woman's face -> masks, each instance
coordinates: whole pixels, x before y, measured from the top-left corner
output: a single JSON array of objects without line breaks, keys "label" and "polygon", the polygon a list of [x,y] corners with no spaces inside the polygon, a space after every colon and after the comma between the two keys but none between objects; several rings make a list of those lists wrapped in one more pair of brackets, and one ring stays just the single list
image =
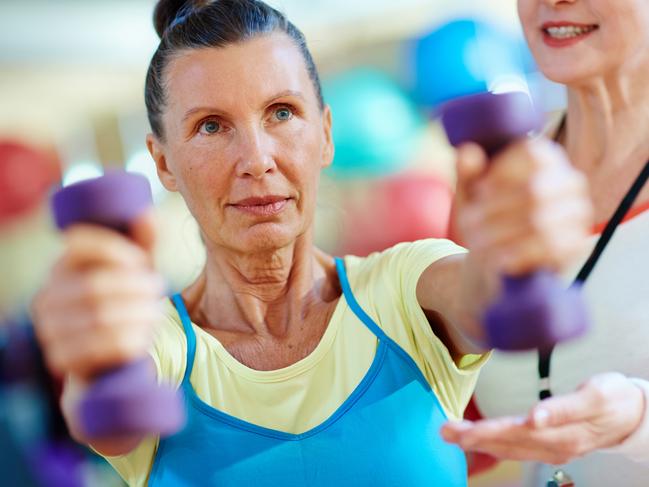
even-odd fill
[{"label": "woman's face", "polygon": [[291,39],[283,34],[271,34],[221,48],[207,48],[183,52],[169,63],[166,73],[167,107],[162,119],[165,135],[164,143],[149,135],[147,142],[158,167],[160,178],[167,189],[181,193],[199,224],[207,243],[243,253],[281,248],[289,245],[310,229],[314,216],[320,171],[333,160],[330,109],[321,110],[302,55]]},{"label": "woman's face", "polygon": [[551,80],[568,85],[583,83],[595,77],[606,76],[617,71],[624,66],[646,59],[649,42],[649,2],[645,0],[518,0],[518,11],[528,43],[541,71]]}]

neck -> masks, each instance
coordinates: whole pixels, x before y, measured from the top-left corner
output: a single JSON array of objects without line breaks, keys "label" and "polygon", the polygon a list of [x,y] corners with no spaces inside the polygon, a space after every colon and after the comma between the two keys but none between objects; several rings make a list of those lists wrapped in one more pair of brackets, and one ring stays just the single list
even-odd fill
[{"label": "neck", "polygon": [[645,60],[608,75],[599,77],[577,85],[569,86],[568,95],[568,111],[566,136],[563,142],[573,163],[580,169],[589,172],[601,166],[618,167],[627,165],[630,160],[640,159],[643,163],[649,156],[649,81],[649,62]]},{"label": "neck", "polygon": [[300,327],[312,307],[332,300],[338,295],[335,289],[335,271],[332,259],[312,246],[312,236],[307,234],[300,237],[289,246],[250,253],[242,253],[207,243],[207,259],[205,268],[196,282],[185,291],[184,296],[192,319],[201,326],[229,332],[279,337],[285,336],[292,327]]}]

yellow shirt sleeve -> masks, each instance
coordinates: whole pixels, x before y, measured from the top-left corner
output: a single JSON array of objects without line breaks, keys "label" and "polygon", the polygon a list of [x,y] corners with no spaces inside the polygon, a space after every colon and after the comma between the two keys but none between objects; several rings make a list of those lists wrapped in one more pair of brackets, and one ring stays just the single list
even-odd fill
[{"label": "yellow shirt sleeve", "polygon": [[433,332],[416,296],[417,283],[424,270],[437,260],[452,255],[467,252],[449,240],[428,239],[412,243],[399,244],[381,253],[374,254],[360,262],[353,278],[352,286],[360,305],[375,319],[384,332],[411,356],[436,394],[448,417],[460,420],[474,390],[480,368],[488,358],[488,354],[463,356],[456,365],[445,345]]}]

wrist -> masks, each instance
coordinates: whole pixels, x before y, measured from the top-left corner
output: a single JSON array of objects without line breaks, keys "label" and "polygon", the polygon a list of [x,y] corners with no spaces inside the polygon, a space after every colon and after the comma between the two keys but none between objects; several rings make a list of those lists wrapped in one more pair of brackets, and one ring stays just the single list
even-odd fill
[{"label": "wrist", "polygon": [[632,399],[630,399],[632,406],[632,413],[630,414],[628,423],[629,427],[623,437],[617,444],[623,444],[633,436],[638,430],[641,427],[646,415],[647,403],[647,399],[643,387],[631,378],[629,381],[633,386],[633,390]]},{"label": "wrist", "polygon": [[622,438],[612,447],[605,450],[605,452],[619,454],[640,462],[649,462],[649,413],[648,409],[649,399],[649,382],[641,379],[629,379],[634,385],[639,393],[635,402],[636,408],[634,415],[634,420],[629,422],[630,425],[633,429]]},{"label": "wrist", "polygon": [[89,382],[85,379],[78,375],[68,374],[65,378],[63,392],[60,401],[61,410],[65,419],[70,434],[77,442],[84,443],[82,430],[77,412],[79,404],[89,386]]}]

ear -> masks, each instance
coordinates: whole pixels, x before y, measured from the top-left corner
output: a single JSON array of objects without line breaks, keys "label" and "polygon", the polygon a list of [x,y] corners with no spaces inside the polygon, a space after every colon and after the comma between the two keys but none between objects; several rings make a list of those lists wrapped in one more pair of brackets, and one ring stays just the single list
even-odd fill
[{"label": "ear", "polygon": [[332,164],[335,152],[333,139],[332,132],[332,116],[330,107],[327,104],[324,108],[322,116],[323,118],[323,127],[324,133],[325,143],[323,151],[322,168],[328,167]]},{"label": "ear", "polygon": [[169,191],[175,192],[178,191],[175,177],[168,166],[165,154],[164,144],[153,134],[149,133],[146,137],[146,144],[149,152],[155,162],[159,179],[164,187]]}]

